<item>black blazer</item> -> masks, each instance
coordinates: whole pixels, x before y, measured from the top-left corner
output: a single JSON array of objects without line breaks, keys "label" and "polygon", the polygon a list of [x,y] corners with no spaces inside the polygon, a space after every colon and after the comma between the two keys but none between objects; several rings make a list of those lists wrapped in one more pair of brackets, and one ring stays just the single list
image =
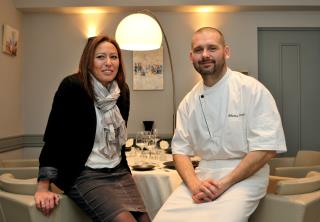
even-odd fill
[{"label": "black blazer", "polygon": [[[58,177],[54,182],[58,187],[66,192],[70,189],[76,179],[84,168],[88,157],[93,147],[96,129],[96,115],[94,106],[94,102],[89,96],[85,90],[78,74],[73,74],[63,79],[55,95],[44,136],[44,146],[39,157],[40,167],[55,167],[58,171]],[[128,85],[126,84],[122,88],[117,103],[124,120],[127,122],[129,113],[130,101],[130,95]],[[120,164],[124,166],[130,171],[126,160],[124,147],[122,147],[122,160]]]}]

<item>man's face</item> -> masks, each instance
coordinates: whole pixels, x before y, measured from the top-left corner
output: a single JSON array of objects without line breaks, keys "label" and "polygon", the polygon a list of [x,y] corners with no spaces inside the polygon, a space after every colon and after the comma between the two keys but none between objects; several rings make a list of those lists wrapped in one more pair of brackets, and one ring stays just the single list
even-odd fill
[{"label": "man's face", "polygon": [[192,49],[190,53],[190,58],[193,63],[194,68],[203,76],[210,75],[217,75],[221,74],[226,66],[225,60],[229,57],[229,47],[225,46],[220,37],[219,33],[212,31],[202,31],[204,32],[197,33],[193,36],[192,43]]}]

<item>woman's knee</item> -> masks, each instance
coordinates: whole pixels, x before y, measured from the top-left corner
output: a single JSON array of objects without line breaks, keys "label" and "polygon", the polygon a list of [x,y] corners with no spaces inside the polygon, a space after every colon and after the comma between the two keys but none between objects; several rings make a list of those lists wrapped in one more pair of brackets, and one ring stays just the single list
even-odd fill
[{"label": "woman's knee", "polygon": [[129,212],[127,211],[123,211],[121,212],[114,217],[111,222],[137,222],[133,215]]}]

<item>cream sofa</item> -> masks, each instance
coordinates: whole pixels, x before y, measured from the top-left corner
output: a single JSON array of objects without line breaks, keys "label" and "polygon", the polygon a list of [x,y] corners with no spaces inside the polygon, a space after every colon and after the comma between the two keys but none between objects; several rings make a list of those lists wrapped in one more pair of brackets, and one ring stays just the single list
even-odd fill
[{"label": "cream sofa", "polygon": [[273,158],[270,162],[270,173],[268,190],[268,194],[261,201],[258,207],[251,217],[249,222],[320,222],[320,152],[314,151],[299,151],[296,157]]},{"label": "cream sofa", "polygon": [[[0,160],[0,222],[75,222],[89,222],[91,221],[84,212],[77,207],[66,195],[61,194],[60,204],[57,207],[49,217],[44,216],[35,206],[35,203],[33,195],[36,189],[36,180],[38,173],[38,166],[39,164],[37,159],[15,159],[13,160]],[[53,186],[53,191],[61,193],[59,189]]]},{"label": "cream sofa", "polygon": [[35,202],[33,197],[36,187],[36,178],[28,179],[22,179],[16,178],[13,174],[9,173],[5,173],[0,176],[0,208],[1,216],[0,222],[69,222],[89,222],[91,221],[83,211],[78,208],[66,195],[61,194],[60,203],[57,207],[49,217],[44,216],[35,206]]}]

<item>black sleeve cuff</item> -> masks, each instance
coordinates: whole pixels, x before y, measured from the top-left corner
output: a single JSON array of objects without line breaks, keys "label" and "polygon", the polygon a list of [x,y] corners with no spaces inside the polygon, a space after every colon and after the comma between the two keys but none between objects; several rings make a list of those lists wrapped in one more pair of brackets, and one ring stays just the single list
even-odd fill
[{"label": "black sleeve cuff", "polygon": [[58,175],[58,170],[56,168],[52,167],[40,167],[39,170],[38,177],[38,181],[41,180],[45,180],[49,179],[51,181],[55,181]]}]

